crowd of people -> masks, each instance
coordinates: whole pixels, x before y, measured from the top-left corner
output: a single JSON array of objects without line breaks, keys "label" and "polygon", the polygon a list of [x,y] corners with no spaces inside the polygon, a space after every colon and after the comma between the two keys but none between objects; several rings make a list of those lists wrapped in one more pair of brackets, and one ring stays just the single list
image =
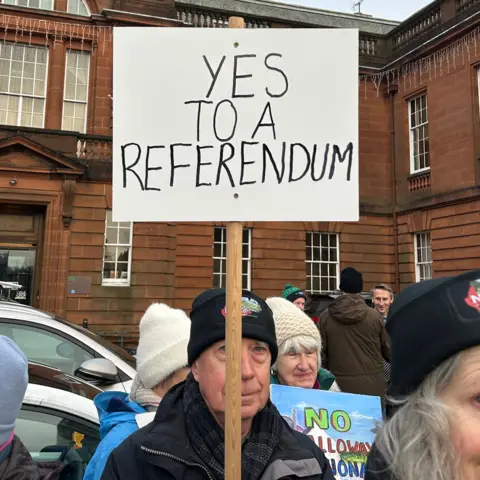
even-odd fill
[{"label": "crowd of people", "polygon": [[[333,474],[325,455],[307,436],[290,428],[269,399],[270,384],[278,384],[304,388],[380,396],[384,410],[384,421],[378,427],[365,474],[366,480],[472,480],[480,478],[480,444],[475,439],[480,402],[480,271],[471,271],[458,276],[438,278],[409,286],[395,298],[389,285],[376,285],[372,291],[373,309],[361,294],[364,288],[362,274],[352,267],[341,271],[340,286],[341,294],[322,312],[316,325],[305,312],[307,296],[301,289],[287,284],[281,296],[264,299],[249,291],[243,291],[242,304],[241,397],[242,479],[255,480],[292,479],[296,478],[333,480]],[[86,471],[85,480],[186,479],[224,479],[224,453],[226,348],[225,340],[226,294],[224,289],[213,288],[204,292],[194,300],[190,314],[163,304],[152,304],[141,319],[137,361],[137,375],[130,393],[104,392],[96,397],[95,404],[99,413],[101,441]],[[13,431],[28,381],[26,358],[14,343],[0,336],[2,382],[0,388],[0,478],[7,480],[56,480],[62,467],[59,463],[35,464]]]}]

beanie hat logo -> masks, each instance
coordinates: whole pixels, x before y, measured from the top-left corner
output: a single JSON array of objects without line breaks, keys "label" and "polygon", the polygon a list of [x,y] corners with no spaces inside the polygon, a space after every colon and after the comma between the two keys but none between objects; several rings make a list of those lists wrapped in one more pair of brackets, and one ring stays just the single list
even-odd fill
[{"label": "beanie hat logo", "polygon": [[470,287],[469,289],[467,298],[465,298],[465,302],[471,307],[475,309],[480,313],[480,279],[477,279],[477,280],[470,282]]},{"label": "beanie hat logo", "polygon": [[[259,303],[254,299],[247,297],[242,297],[241,303],[242,307],[242,317],[252,315],[255,313],[258,313],[262,311],[262,309]],[[226,317],[227,312],[226,305],[221,311],[223,316]]]}]

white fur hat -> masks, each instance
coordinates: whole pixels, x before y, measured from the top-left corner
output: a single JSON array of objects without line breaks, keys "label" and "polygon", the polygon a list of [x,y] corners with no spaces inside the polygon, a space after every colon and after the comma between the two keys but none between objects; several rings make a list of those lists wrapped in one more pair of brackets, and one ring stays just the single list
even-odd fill
[{"label": "white fur hat", "polygon": [[311,337],[317,341],[319,346],[319,352],[321,349],[321,339],[319,331],[313,321],[301,310],[295,305],[286,299],[279,297],[272,297],[265,300],[272,311],[275,325],[277,342],[279,349],[286,340],[298,336],[307,336]]},{"label": "white fur hat", "polygon": [[190,335],[190,320],[184,311],[172,308],[164,304],[154,303],[147,309],[140,322],[140,335],[137,353],[137,371],[144,386],[149,389],[153,388],[169,377],[174,372],[188,365],[187,348]]}]

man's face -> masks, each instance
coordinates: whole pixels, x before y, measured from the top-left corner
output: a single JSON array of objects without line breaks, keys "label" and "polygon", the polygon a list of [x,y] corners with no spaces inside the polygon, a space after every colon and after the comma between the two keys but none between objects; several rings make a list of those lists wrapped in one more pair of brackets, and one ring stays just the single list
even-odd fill
[{"label": "man's face", "polygon": [[373,301],[376,310],[380,312],[383,315],[387,315],[392,301],[392,297],[391,293],[387,290],[379,288],[374,290]]},{"label": "man's face", "polygon": [[298,298],[292,303],[295,305],[301,310],[304,311],[305,309],[305,299],[303,298]]},{"label": "man's face", "polygon": [[[244,338],[242,342],[241,360],[242,364],[241,379],[242,383],[241,412],[242,421],[252,419],[267,403],[269,395],[271,356],[268,345],[262,342]],[[192,372],[195,379],[199,384],[200,391],[210,410],[217,420],[223,425],[226,408],[226,387],[225,383],[226,369],[226,361],[225,340],[216,343],[203,352],[201,356],[195,361],[192,367]]]}]

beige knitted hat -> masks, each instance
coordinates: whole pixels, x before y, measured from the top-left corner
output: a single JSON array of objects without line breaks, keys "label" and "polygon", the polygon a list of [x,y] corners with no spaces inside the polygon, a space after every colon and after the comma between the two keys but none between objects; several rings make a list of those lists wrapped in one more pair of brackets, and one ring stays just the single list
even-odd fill
[{"label": "beige knitted hat", "polygon": [[154,303],[147,309],[140,322],[139,328],[140,334],[139,343],[137,351],[137,371],[142,382],[146,388],[151,389],[166,379],[174,372],[188,365],[187,348],[190,335],[190,320],[184,311],[172,308],[165,304]]},{"label": "beige knitted hat", "polygon": [[319,331],[313,321],[301,310],[295,305],[286,299],[279,297],[272,297],[265,300],[272,311],[274,318],[277,342],[279,349],[286,340],[296,336],[308,336],[314,338],[319,343],[319,351],[321,348],[321,339]]}]

